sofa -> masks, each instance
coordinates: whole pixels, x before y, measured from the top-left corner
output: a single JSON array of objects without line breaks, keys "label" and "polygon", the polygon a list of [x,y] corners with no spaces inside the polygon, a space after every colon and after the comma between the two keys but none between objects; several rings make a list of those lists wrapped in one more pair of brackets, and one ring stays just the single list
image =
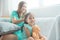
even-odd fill
[{"label": "sofa", "polygon": [[[60,40],[59,37],[59,29],[58,29],[60,25],[60,23],[59,19],[60,21],[59,17],[49,17],[45,18],[35,18],[35,23],[39,26],[41,30],[41,34],[45,35],[47,38],[47,40]],[[0,17],[0,22],[9,22],[10,20],[10,18],[4,18]]]}]

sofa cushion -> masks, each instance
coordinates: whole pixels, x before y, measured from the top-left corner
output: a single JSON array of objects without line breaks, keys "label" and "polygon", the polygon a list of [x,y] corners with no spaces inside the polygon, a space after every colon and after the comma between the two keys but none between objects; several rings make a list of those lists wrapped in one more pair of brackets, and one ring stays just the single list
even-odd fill
[{"label": "sofa cushion", "polygon": [[41,31],[42,34],[48,37],[49,37],[50,34],[52,29],[54,26],[56,19],[57,18],[36,18],[35,21],[36,19],[36,24],[40,27]]},{"label": "sofa cushion", "polygon": [[1,18],[0,16],[0,22],[10,22],[10,18]]}]

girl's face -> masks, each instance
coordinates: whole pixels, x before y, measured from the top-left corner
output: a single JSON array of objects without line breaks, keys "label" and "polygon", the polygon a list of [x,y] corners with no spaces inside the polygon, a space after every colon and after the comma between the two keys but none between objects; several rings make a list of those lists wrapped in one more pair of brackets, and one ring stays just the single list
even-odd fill
[{"label": "girl's face", "polygon": [[30,14],[27,18],[27,20],[26,20],[28,24],[32,25],[31,26],[35,24],[35,20],[32,14]]}]

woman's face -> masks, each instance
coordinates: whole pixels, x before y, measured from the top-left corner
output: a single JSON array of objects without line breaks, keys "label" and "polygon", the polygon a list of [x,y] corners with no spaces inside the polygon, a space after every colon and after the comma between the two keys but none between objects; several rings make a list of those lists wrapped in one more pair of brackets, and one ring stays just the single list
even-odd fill
[{"label": "woman's face", "polygon": [[35,20],[33,16],[34,15],[30,15],[26,18],[28,19],[26,20],[28,24],[33,25],[35,24]]},{"label": "woman's face", "polygon": [[26,4],[23,4],[22,8],[19,10],[23,13],[25,13],[27,9],[26,6]]}]

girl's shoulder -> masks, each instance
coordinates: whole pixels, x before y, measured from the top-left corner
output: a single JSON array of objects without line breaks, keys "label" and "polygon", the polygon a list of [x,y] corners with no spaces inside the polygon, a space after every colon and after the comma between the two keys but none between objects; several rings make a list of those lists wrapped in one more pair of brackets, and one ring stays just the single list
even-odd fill
[{"label": "girl's shoulder", "polygon": [[29,27],[31,25],[27,24],[24,24],[24,27]]},{"label": "girl's shoulder", "polygon": [[24,27],[29,29],[33,29],[32,28],[29,24],[24,24]]}]

